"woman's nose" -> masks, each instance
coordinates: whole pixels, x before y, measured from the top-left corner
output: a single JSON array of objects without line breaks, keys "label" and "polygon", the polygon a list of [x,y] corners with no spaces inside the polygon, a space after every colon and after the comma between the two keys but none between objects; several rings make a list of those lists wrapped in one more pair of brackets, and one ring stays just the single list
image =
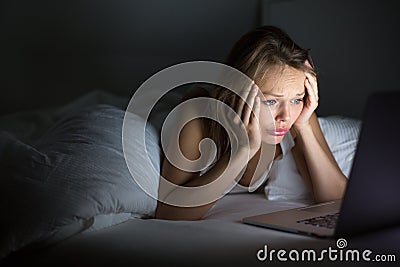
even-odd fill
[{"label": "woman's nose", "polygon": [[288,106],[289,105],[283,104],[279,109],[276,117],[277,121],[289,121],[290,119],[290,110]]}]

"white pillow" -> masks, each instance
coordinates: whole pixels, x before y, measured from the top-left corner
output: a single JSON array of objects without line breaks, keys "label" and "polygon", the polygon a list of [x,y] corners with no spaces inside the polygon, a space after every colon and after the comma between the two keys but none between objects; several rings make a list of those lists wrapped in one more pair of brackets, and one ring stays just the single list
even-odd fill
[{"label": "white pillow", "polygon": [[358,139],[361,128],[361,121],[357,119],[340,116],[330,116],[328,117],[319,117],[318,120],[325,138],[331,150],[333,155],[337,162],[340,168],[346,177],[349,177],[351,169],[357,146]]},{"label": "white pillow", "polygon": [[[132,213],[140,217],[154,216],[156,200],[147,195],[135,182],[126,165],[122,151],[122,125],[124,110],[106,105],[97,105],[68,116],[60,121],[32,146],[24,144],[6,132],[0,132],[0,169],[1,173],[0,188],[0,197],[2,209],[2,219],[0,225],[0,259],[12,252],[29,245],[51,243],[65,239],[90,227],[100,215],[127,213]],[[160,170],[160,154],[157,130],[147,123],[146,134],[150,157],[156,169]],[[140,163],[144,160],[145,155],[136,152],[133,159],[137,162],[138,168],[131,169],[133,176],[148,177],[152,184],[160,178],[140,167]],[[136,133],[136,129],[142,129],[145,122],[140,116],[132,115],[137,127],[130,130],[133,137]],[[119,216],[119,220],[109,220],[107,224],[118,223],[129,216]],[[133,152],[137,145],[134,139],[129,148]]]},{"label": "white pillow", "polygon": [[[354,157],[356,151],[359,134],[361,127],[361,121],[356,119],[339,116],[330,116],[328,117],[319,117],[318,120],[327,143],[331,150],[334,157],[345,176],[349,177]],[[268,200],[305,200],[310,201],[312,197],[302,178],[298,172],[295,161],[290,151],[284,159],[275,162],[270,172],[264,191]]]}]

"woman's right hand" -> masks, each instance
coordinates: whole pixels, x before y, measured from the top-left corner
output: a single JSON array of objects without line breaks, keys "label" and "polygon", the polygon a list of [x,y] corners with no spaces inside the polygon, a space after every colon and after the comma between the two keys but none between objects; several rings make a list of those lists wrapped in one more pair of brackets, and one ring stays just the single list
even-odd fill
[{"label": "woman's right hand", "polygon": [[[259,90],[257,85],[253,81],[250,86],[250,87],[241,92],[241,97],[243,98],[237,97],[238,101],[234,102],[231,106],[236,112],[236,114],[232,120],[234,129],[241,129],[235,133],[237,137],[237,144],[239,149],[243,148],[250,149],[250,157],[252,158],[256,153],[259,149],[261,145],[261,134],[259,122],[260,108],[260,98],[261,97],[257,96]],[[244,132],[247,135],[249,143],[246,142],[246,136],[243,136]],[[246,99],[246,102],[241,99]]]}]

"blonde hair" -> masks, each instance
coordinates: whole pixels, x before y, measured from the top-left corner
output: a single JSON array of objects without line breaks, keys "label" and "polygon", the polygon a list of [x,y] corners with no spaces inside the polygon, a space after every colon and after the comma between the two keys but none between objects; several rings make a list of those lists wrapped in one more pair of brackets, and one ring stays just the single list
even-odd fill
[{"label": "blonde hair", "polygon": [[[302,49],[282,30],[274,26],[263,26],[255,29],[242,36],[233,47],[226,60],[226,64],[237,69],[245,74],[256,82],[256,84],[261,85],[265,82],[267,70],[273,66],[277,65],[282,67],[287,66],[310,73],[316,76],[313,63],[308,50]],[[219,123],[213,120],[208,120],[209,136],[216,143],[217,149],[217,159],[230,150],[230,142],[226,131]],[[215,87],[211,93],[211,97],[223,102],[230,106],[238,101],[239,97],[231,90],[221,87]],[[310,65],[305,64],[307,60]]]}]

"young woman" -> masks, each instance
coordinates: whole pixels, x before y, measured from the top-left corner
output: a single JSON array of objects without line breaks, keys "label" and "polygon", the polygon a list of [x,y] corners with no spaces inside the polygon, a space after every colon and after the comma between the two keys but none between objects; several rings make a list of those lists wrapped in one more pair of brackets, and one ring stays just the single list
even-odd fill
[{"label": "young woman", "polygon": [[[193,161],[201,157],[200,144],[203,139],[210,138],[217,145],[217,160],[204,172],[192,172],[183,170],[170,162],[165,158],[162,165],[161,175],[173,184],[186,187],[197,187],[207,185],[219,179],[229,182],[224,184],[226,188],[219,189],[218,194],[223,195],[229,183],[240,175],[239,185],[249,186],[253,176],[257,179],[269,171],[270,162],[261,157],[262,143],[275,146],[272,160],[281,158],[284,150],[282,142],[291,143],[290,149],[299,175],[311,194],[315,202],[323,202],[341,198],[344,192],[347,180],[335,160],[326,142],[319,125],[315,111],[318,105],[318,88],[315,69],[307,50],[301,48],[282,30],[273,26],[262,26],[244,35],[235,45],[229,54],[226,64],[244,73],[254,81],[249,88],[243,88],[242,96],[246,103],[232,91],[225,88],[217,87],[211,92],[211,97],[232,107],[238,115],[230,121],[233,126],[242,126],[238,128],[244,130],[249,141],[236,143],[237,151],[232,157],[230,153],[231,145],[227,133],[220,124],[212,120],[199,118],[190,121],[183,128],[179,136],[179,146],[184,157]],[[167,204],[166,197],[178,197],[178,190],[171,190],[158,201],[155,217],[161,219],[186,220],[201,219],[216,201],[201,205],[183,207]],[[199,91],[189,96],[208,96],[207,91]],[[258,163],[263,167],[256,170]],[[163,190],[161,183],[159,193]]]}]

